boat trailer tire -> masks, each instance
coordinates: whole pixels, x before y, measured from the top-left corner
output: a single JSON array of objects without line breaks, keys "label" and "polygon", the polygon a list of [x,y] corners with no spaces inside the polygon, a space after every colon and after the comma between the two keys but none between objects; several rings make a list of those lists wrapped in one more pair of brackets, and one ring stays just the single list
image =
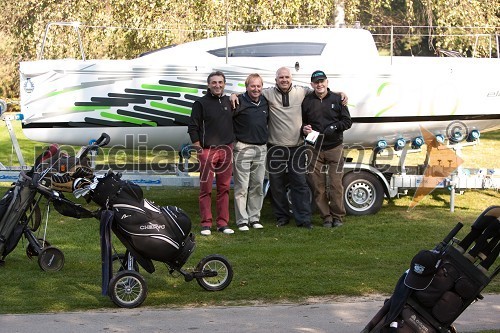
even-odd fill
[{"label": "boat trailer tire", "polygon": [[344,193],[344,202],[347,214],[352,215],[368,215],[377,213],[380,209],[383,203],[384,196],[384,192],[382,184],[376,176],[366,171],[361,171],[359,172],[350,172],[344,175],[343,179]]}]

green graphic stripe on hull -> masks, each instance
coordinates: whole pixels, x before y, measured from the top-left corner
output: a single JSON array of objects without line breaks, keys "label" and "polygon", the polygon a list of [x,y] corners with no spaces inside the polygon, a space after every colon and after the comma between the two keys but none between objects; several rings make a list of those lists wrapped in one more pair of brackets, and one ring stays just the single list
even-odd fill
[{"label": "green graphic stripe on hull", "polygon": [[198,89],[194,88],[185,88],[176,86],[160,85],[144,84],[140,87],[144,89],[163,91],[173,92],[190,93],[198,93]]},{"label": "green graphic stripe on hull", "polygon": [[169,111],[180,113],[186,115],[190,115],[191,113],[191,109],[178,106],[161,103],[153,101],[151,103],[152,108],[153,107],[154,107]]},{"label": "green graphic stripe on hull", "polygon": [[76,86],[69,87],[58,91],[54,91],[46,94],[40,97],[29,102],[30,103],[47,98],[70,92],[84,89],[88,88],[101,86],[106,85],[112,84],[116,81],[111,81],[107,80],[109,81],[88,82],[84,82]]},{"label": "green graphic stripe on hull", "polygon": [[391,105],[390,105],[385,108],[381,110],[377,113],[376,112],[375,117],[379,117],[384,114],[384,113],[392,108],[397,104],[395,103]]},{"label": "green graphic stripe on hull", "polygon": [[126,116],[119,115],[107,112],[101,112],[101,116],[105,118],[107,118],[115,120],[127,122],[139,125],[146,125],[154,127],[158,125],[154,122],[148,121],[144,121],[144,120]]},{"label": "green graphic stripe on hull", "polygon": [[170,118],[158,117],[146,114],[143,114],[136,112],[125,110],[118,109],[117,114],[131,117],[138,118],[154,122],[158,126],[174,126],[174,120]]},{"label": "green graphic stripe on hull", "polygon": [[80,105],[78,106],[74,106],[68,109],[71,111],[80,112],[90,111],[101,110],[108,110],[111,108],[108,106],[101,106],[97,105],[87,106]]},{"label": "green graphic stripe on hull", "polygon": [[52,97],[61,94],[73,91],[82,89],[84,87],[76,86],[78,87],[73,87],[64,89],[59,91],[55,91],[47,94],[46,97]]},{"label": "green graphic stripe on hull", "polygon": [[199,90],[203,90],[208,88],[207,87],[206,85],[196,84],[185,82],[174,81],[168,80],[159,80],[159,83],[162,85],[174,86],[178,87],[195,88]]}]

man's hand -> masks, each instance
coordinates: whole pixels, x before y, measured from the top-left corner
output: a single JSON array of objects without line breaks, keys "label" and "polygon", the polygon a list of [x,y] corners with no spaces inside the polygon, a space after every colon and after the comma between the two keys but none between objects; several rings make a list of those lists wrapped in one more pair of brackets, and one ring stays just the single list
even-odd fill
[{"label": "man's hand", "polygon": [[343,92],[339,92],[339,93],[341,96],[342,105],[346,106],[348,102],[348,98],[346,94]]},{"label": "man's hand", "polygon": [[195,151],[197,155],[198,154],[201,154],[203,150],[203,148],[201,146],[199,141],[194,142],[190,147],[189,145],[189,150],[191,151]]},{"label": "man's hand", "polygon": [[233,109],[237,109],[236,108],[239,104],[238,95],[234,93],[233,92],[230,96],[230,99],[232,106]]},{"label": "man's hand", "polygon": [[304,135],[308,135],[311,131],[312,133],[312,129],[311,125],[304,125],[303,127],[303,131]]}]

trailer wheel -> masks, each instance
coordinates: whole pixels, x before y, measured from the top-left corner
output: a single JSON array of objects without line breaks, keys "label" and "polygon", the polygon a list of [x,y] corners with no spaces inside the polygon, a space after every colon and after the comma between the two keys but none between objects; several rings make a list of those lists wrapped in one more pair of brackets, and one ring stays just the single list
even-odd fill
[{"label": "trailer wheel", "polygon": [[343,179],[344,193],[344,202],[347,214],[352,215],[366,215],[378,213],[382,205],[384,197],[384,192],[382,184],[375,175],[365,171],[361,171],[359,172],[350,172],[344,175]]}]

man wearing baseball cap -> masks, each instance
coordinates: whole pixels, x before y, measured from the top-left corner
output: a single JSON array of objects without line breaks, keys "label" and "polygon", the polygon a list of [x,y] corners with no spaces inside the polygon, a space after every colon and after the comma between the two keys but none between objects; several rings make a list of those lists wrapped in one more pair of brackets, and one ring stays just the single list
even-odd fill
[{"label": "man wearing baseball cap", "polygon": [[[286,188],[289,183],[291,205],[293,217],[297,226],[308,229],[312,228],[311,219],[310,192],[306,176],[306,163],[304,139],[301,133],[302,118],[300,105],[306,95],[313,92],[309,87],[292,84],[292,71],[287,67],[280,67],[276,72],[275,80],[276,86],[262,89],[262,94],[268,102],[269,108],[267,167],[269,178],[272,207],[277,227],[282,227],[288,224],[291,218],[289,201]],[[237,95],[232,93],[231,99],[233,106],[239,104]],[[347,104],[347,95],[339,93],[344,98],[343,102]]]},{"label": "man wearing baseball cap", "polygon": [[[343,132],[349,129],[352,123],[348,107],[342,104],[341,95],[330,91],[326,74],[320,69],[311,74],[311,85],[315,92],[305,97],[302,103],[302,116],[303,126],[302,131],[311,147],[308,151],[309,162],[308,171],[308,179],[313,188],[315,202],[320,212],[324,227],[328,228],[342,226],[342,220],[346,213],[343,198],[343,186],[342,182],[344,161],[343,152]],[[329,180],[329,188],[330,196],[327,192],[326,180],[326,172],[328,172]]]}]

